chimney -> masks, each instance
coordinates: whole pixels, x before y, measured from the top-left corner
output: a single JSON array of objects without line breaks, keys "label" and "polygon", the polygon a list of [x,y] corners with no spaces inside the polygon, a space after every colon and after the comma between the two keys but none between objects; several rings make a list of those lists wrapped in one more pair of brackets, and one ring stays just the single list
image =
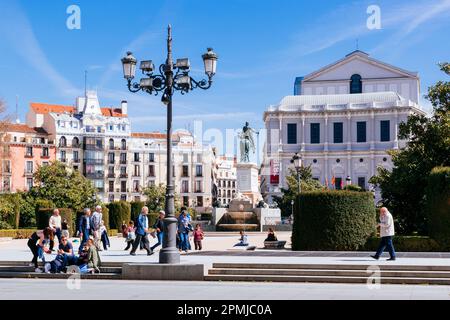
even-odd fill
[{"label": "chimney", "polygon": [[128,111],[128,105],[127,100],[126,102],[125,100],[121,102],[121,111],[123,115],[127,115]]}]

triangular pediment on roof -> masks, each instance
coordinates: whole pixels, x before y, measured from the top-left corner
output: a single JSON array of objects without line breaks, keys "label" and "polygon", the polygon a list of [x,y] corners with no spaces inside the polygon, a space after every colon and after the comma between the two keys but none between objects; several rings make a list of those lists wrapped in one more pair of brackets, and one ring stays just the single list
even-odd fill
[{"label": "triangular pediment on roof", "polygon": [[416,72],[413,72],[402,69],[372,58],[367,53],[357,50],[340,60],[322,68],[304,77],[304,81],[324,81],[350,79],[353,74],[360,74],[364,78],[368,79],[373,78],[413,78],[417,79],[418,76]]}]

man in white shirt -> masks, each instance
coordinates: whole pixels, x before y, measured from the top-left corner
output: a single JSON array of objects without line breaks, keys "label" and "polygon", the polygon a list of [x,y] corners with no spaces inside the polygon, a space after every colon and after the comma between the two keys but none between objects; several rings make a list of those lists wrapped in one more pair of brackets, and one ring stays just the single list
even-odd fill
[{"label": "man in white shirt", "polygon": [[97,206],[92,216],[92,227],[94,238],[94,243],[98,250],[102,251],[100,244],[101,239],[101,235],[100,231],[101,223],[103,219],[102,214],[102,208],[101,206]]},{"label": "man in white shirt", "polygon": [[376,260],[379,260],[387,246],[387,248],[390,254],[390,259],[387,261],[396,261],[396,253],[393,244],[392,240],[395,235],[395,230],[393,217],[386,207],[380,208],[380,224],[377,225],[380,227],[381,242],[377,252],[375,256],[370,256]]},{"label": "man in white shirt", "polygon": [[[62,230],[61,222],[61,218],[60,213],[58,209],[54,209],[53,214],[50,218],[49,221],[49,228],[52,229],[53,233],[57,236],[59,245],[61,242],[61,228]],[[54,240],[50,240],[49,249],[54,252]]]}]

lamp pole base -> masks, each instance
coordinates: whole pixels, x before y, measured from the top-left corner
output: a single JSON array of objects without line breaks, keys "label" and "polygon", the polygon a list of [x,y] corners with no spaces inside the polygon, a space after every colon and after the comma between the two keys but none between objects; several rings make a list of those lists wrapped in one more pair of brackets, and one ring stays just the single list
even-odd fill
[{"label": "lamp pole base", "polygon": [[177,248],[165,248],[160,251],[159,262],[161,264],[180,264],[180,256],[179,252]]}]

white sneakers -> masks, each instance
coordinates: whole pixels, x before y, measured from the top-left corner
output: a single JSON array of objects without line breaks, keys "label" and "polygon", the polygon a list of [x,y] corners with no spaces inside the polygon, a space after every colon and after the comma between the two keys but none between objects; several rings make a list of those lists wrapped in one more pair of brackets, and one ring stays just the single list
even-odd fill
[{"label": "white sneakers", "polygon": [[35,273],[43,273],[43,272],[40,268],[36,268],[35,271]]}]

